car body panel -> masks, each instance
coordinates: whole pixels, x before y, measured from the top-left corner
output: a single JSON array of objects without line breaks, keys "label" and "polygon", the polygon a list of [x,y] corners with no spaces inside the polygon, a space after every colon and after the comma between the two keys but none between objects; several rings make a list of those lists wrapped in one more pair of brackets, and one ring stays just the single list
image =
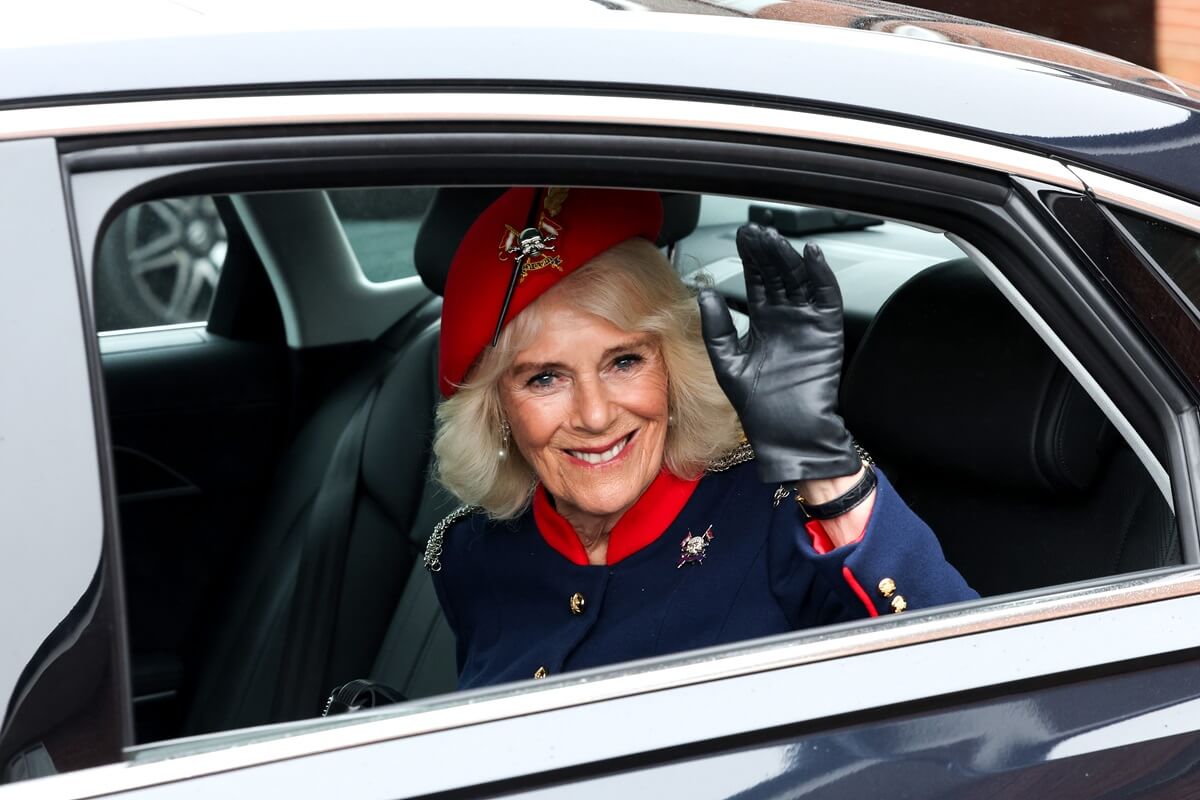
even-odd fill
[{"label": "car body panel", "polygon": [[[305,19],[292,20],[292,30],[169,29],[126,40],[0,47],[0,74],[19,77],[0,91],[0,104],[46,103],[51,98],[74,98],[244,92],[248,86],[390,86],[526,87],[571,86],[596,93],[631,90],[658,95],[734,96],[744,103],[827,108],[965,131],[1129,176],[1192,197],[1200,160],[1200,103],[1078,69],[980,49],[859,30],[751,19],[571,11],[562,15],[493,11],[476,24],[438,17],[406,19],[404,27],[353,28],[353,15],[331,30],[304,30]],[[73,72],[67,82],[54,66],[63,63],[88,63],[90,69]],[[526,49],[537,57],[513,58],[514,49]],[[613,58],[615,41],[621,41],[620,58]],[[162,69],[144,70],[146,63],[162,64]]]},{"label": "car body panel", "polygon": [[877,722],[859,722],[820,732],[785,733],[769,744],[752,744],[715,755],[683,757],[656,766],[638,766],[599,777],[557,782],[546,788],[515,792],[514,796],[536,800],[568,794],[580,800],[615,796],[670,796],[684,787],[705,787],[701,796],[751,798],[808,797],[887,797],[911,791],[921,796],[1056,797],[1190,796],[1200,788],[1200,775],[1188,767],[1200,751],[1200,736],[1191,720],[1200,702],[1200,673],[1190,665],[1171,664],[1102,677],[1080,676],[1075,682],[1043,688],[1020,687],[1003,696],[932,711],[898,712],[896,716]]},{"label": "car body panel", "polygon": [[[90,392],[85,381],[87,370],[73,260],[53,141],[42,141],[0,144],[0,169],[5,177],[5,190],[0,190],[0,235],[6,243],[8,268],[1,273],[7,288],[0,292],[1,342],[0,360],[7,375],[43,375],[42,383],[0,393],[0,419],[34,419],[34,412],[53,402],[57,407],[46,410],[61,426],[52,439],[47,428],[8,429],[0,455],[0,467],[9,478],[2,484],[7,500],[0,503],[0,530],[28,532],[27,549],[9,553],[0,563],[0,600],[6,608],[28,608],[5,644],[27,660],[41,643],[41,636],[63,618],[91,581],[100,561],[103,526]],[[58,607],[29,606],[20,598],[40,596],[37,566],[57,556],[62,584],[44,595],[57,598]],[[55,338],[61,347],[50,364],[42,363],[45,354],[22,346],[28,332],[46,327],[69,333]],[[8,698],[17,680],[8,662],[0,666],[0,694]],[[12,191],[15,186],[41,187],[38,195]],[[72,504],[56,502],[62,491],[72,492]],[[16,264],[37,265],[34,271],[15,269]],[[15,484],[18,475],[28,476],[26,485]],[[37,308],[37,317],[27,317],[30,308]],[[25,502],[33,495],[42,502]]]},{"label": "car body panel", "polygon": [[[6,259],[0,270],[0,370],[4,376],[0,393],[0,525],[5,545],[0,564],[0,606],[6,609],[3,644],[0,648],[0,776],[15,749],[59,733],[65,717],[84,709],[96,717],[69,725],[88,742],[63,767],[89,766],[116,758],[125,728],[120,718],[99,713],[122,694],[122,678],[116,666],[123,646],[111,591],[103,580],[115,567],[105,565],[105,515],[101,492],[101,453],[90,374],[87,331],[55,145],[51,139],[0,143],[0,239],[5,243]],[[63,675],[65,667],[83,672]]]},{"label": "car body panel", "polygon": [[[286,784],[292,797],[324,797],[347,792],[347,776],[371,776],[353,785],[355,797],[417,797],[456,789],[506,794],[560,780],[633,771],[695,757],[716,759],[777,739],[837,743],[820,766],[856,760],[859,769],[879,763],[888,739],[903,753],[895,768],[922,763],[933,753],[954,751],[961,759],[951,771],[959,781],[990,761],[992,771],[1017,770],[1130,742],[1129,720],[1139,719],[1153,727],[1140,740],[1194,733],[1200,726],[1193,712],[1200,690],[1194,662],[1139,680],[1138,673],[1157,664],[1144,660],[1200,646],[1200,634],[1190,622],[1200,609],[1200,597],[1188,596],[1068,618],[1042,621],[922,643],[912,649],[871,647],[884,630],[908,629],[918,642],[925,627],[972,619],[961,610],[923,613],[882,623],[845,625],[787,644],[777,641],[686,654],[645,670],[632,665],[554,677],[532,686],[503,686],[364,713],[359,720],[340,718],[223,734],[145,748],[126,764],[97,768],[44,783],[47,797],[93,797],[124,790],[134,797],[153,787],[156,797],[219,796]],[[752,763],[732,780],[750,786],[788,773],[788,759],[768,774]],[[893,776],[893,787],[928,797],[919,774],[901,784]],[[1038,686],[1081,682],[1084,687],[1039,697]],[[1078,705],[1078,696],[1110,691],[1107,702]],[[1148,598],[1161,579],[1129,582]],[[737,676],[737,666],[757,660],[775,663]],[[813,779],[811,761],[804,761],[800,786]],[[1134,692],[1124,699],[1116,689]]]},{"label": "car body panel", "polygon": [[934,10],[870,0],[771,0],[749,3],[738,0],[711,0],[717,5],[744,9],[743,13],[762,18],[884,32],[900,36],[938,41],[1009,54],[1072,67],[1105,77],[1129,82],[1177,95],[1200,98],[1200,89],[1143,66],[1094,50],[997,25]]}]

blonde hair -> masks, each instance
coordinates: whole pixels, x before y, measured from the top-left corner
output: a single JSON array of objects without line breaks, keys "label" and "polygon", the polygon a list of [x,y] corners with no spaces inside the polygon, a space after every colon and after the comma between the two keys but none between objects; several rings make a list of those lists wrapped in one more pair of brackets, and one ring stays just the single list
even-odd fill
[{"label": "blonde hair", "polygon": [[[597,256],[549,290],[578,309],[601,318],[626,331],[655,334],[667,369],[669,422],[663,463],[671,473],[684,478],[698,477],[710,463],[738,445],[741,435],[737,415],[717,383],[702,339],[698,306],[694,297],[659,250],[647,240],[634,237]],[[515,447],[509,446],[506,459],[498,458],[503,416],[498,383],[519,353],[531,344],[541,329],[540,297],[507,325],[494,348],[486,348],[458,392],[438,406],[434,447],[439,481],[466,504],[480,506],[494,519],[510,519],[526,509],[537,475]]]}]

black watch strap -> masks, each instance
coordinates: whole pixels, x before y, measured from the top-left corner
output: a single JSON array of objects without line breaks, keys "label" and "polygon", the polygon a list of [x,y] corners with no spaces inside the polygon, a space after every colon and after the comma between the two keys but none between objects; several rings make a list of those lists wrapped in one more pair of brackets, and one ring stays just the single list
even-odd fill
[{"label": "black watch strap", "polygon": [[811,504],[806,502],[802,496],[797,493],[796,501],[802,511],[808,518],[820,520],[832,519],[848,512],[864,501],[877,486],[877,478],[873,464],[869,461],[864,461],[864,469],[862,477],[848,490],[837,498],[821,504]]}]

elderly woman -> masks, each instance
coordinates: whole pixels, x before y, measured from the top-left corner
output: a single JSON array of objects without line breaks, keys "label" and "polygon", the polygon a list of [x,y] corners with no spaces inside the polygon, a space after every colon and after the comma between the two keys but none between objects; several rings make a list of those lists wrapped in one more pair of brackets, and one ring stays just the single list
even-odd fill
[{"label": "elderly woman", "polygon": [[440,358],[441,403],[435,445],[441,482],[468,505],[437,525],[425,554],[442,606],[456,637],[461,688],[547,675],[973,597],[973,592],[944,558],[935,537],[856,448],[835,409],[842,356],[841,299],[836,283],[818,248],[809,244],[801,256],[774,230],[745,225],[736,241],[746,275],[752,331],[740,341],[722,298],[706,289],[696,301],[654,244],[663,216],[658,194],[618,190],[517,188],[505,193],[475,220],[454,256],[445,293]]}]

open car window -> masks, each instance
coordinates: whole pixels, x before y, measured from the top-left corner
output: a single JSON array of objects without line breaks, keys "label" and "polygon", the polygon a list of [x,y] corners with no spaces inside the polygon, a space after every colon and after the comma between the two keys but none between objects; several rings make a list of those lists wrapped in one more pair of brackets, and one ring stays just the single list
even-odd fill
[{"label": "open car window", "polygon": [[[436,392],[433,380],[439,324],[435,299],[418,286],[423,296],[372,340],[285,348],[221,337],[190,349],[113,352],[104,361],[122,528],[137,739],[142,743],[320,715],[324,694],[343,681],[371,677],[413,701],[453,693],[456,681],[454,642],[420,556],[437,524],[457,503],[432,480],[428,449]],[[842,380],[842,411],[851,429],[917,513],[930,524],[949,560],[985,599],[1179,564],[1182,557],[1171,505],[1123,436],[989,277],[986,266],[937,229],[857,212],[712,194],[702,196],[694,228],[665,248],[685,284],[715,287],[728,301],[740,330],[747,329],[745,289],[734,236],[747,220],[773,225],[797,247],[815,241],[826,253],[844,299],[846,352]],[[289,213],[271,216],[273,195],[236,197],[231,204],[255,232],[248,242],[262,254],[238,267],[263,272],[286,315],[323,312],[319,291],[301,308],[287,303],[306,294],[306,283],[335,284],[310,264],[284,263],[278,242],[319,230],[326,220],[296,216],[296,209],[329,210],[355,256],[345,266],[384,282],[414,274],[413,246],[434,188],[329,190],[330,202],[305,205],[294,191],[278,197]],[[337,608],[300,611],[290,603],[310,589],[312,508],[326,490],[328,463],[370,386],[380,386],[366,431]],[[295,703],[292,678],[260,665],[291,647],[302,612],[329,629],[314,702]],[[324,301],[348,319],[347,299],[328,288]],[[324,335],[336,338],[336,315]]]}]

